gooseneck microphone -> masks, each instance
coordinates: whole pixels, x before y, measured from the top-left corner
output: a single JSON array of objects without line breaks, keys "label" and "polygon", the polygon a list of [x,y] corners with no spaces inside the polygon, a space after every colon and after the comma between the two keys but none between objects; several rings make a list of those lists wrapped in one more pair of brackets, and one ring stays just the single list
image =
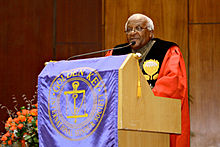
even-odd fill
[{"label": "gooseneck microphone", "polygon": [[133,41],[127,45],[115,48],[107,49],[93,52],[86,53],[73,56],[70,57],[66,60],[69,60],[75,58],[84,56],[89,55],[100,53],[112,50],[116,50],[127,47],[133,45],[137,44],[135,43],[137,42]]}]

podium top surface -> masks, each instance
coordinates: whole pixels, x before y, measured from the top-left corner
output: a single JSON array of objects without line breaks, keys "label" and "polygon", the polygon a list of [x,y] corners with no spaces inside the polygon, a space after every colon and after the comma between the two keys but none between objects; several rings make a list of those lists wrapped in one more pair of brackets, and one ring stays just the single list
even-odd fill
[{"label": "podium top surface", "polygon": [[[75,68],[87,67],[95,69],[98,71],[114,70],[118,70],[128,55],[122,55],[120,56],[110,56],[106,57],[92,58],[77,60],[69,60],[71,61],[64,60],[52,62],[49,62],[44,68],[39,75],[39,77],[47,75],[52,75],[50,74],[56,75],[63,71],[69,70],[70,66],[71,65],[72,65],[71,67],[72,69]],[[52,70],[50,69],[53,69],[53,73],[49,72],[51,73],[47,72]]]}]

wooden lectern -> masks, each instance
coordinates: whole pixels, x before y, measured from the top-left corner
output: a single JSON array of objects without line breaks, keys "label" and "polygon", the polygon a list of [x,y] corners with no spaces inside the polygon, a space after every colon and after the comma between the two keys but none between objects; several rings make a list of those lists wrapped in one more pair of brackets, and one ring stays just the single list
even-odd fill
[{"label": "wooden lectern", "polygon": [[[169,133],[174,133],[181,134],[181,100],[154,96],[154,95],[148,83],[142,73],[139,69],[138,63],[133,54],[129,54],[124,62],[121,66],[119,70],[119,85],[118,108],[118,133],[119,147],[169,147]],[[141,84],[141,97],[137,97],[137,91],[138,79]]]},{"label": "wooden lectern", "polygon": [[[133,53],[128,55],[107,57],[89,59],[74,61],[62,61],[48,64],[41,72],[38,79],[38,111],[39,115],[38,128],[40,146],[60,146],[64,145],[69,147],[76,146],[97,146],[101,147],[106,146],[133,147],[169,147],[170,142],[169,137],[169,133],[181,133],[181,100],[161,97],[156,97],[153,93],[140,69],[138,61]],[[89,115],[84,119],[80,119],[85,113]],[[78,94],[83,92],[87,94],[86,96]],[[67,94],[73,94],[67,98]],[[78,101],[75,100],[78,96]],[[83,110],[79,112],[82,107]],[[73,123],[73,118],[75,118]]]}]

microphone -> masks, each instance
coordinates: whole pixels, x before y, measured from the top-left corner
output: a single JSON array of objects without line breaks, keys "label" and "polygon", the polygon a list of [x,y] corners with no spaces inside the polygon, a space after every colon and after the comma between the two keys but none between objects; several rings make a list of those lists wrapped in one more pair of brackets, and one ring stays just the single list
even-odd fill
[{"label": "microphone", "polygon": [[89,55],[100,53],[112,50],[116,50],[127,47],[133,45],[137,44],[135,43],[137,42],[133,41],[127,45],[115,48],[107,49],[93,52],[86,53],[73,56],[70,57],[66,60],[69,60],[75,58],[84,56]]},{"label": "microphone", "polygon": [[137,42],[133,41],[132,40],[131,45],[135,45],[136,43]]}]

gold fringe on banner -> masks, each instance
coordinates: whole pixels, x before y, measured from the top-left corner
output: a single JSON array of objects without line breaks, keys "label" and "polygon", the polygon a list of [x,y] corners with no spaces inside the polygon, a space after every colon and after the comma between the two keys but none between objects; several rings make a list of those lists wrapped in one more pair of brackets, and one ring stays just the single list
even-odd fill
[{"label": "gold fringe on banner", "polygon": [[44,65],[46,66],[48,63],[53,62],[58,62],[56,61],[50,60],[49,62],[45,62]]}]

